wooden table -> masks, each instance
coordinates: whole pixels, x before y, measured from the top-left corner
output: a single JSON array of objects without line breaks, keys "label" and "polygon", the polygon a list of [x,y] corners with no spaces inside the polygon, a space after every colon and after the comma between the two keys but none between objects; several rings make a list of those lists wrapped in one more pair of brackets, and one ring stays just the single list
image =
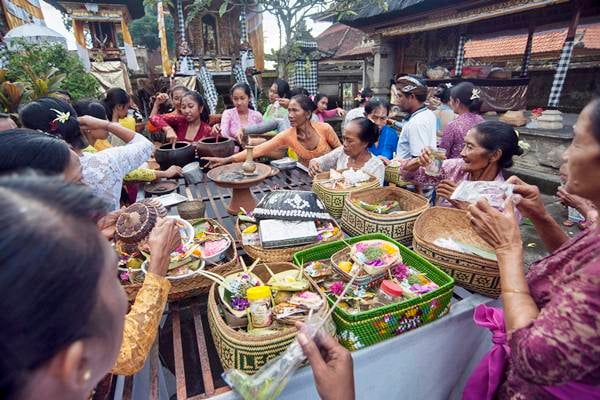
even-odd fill
[{"label": "wooden table", "polygon": [[[168,369],[175,375],[177,400],[191,399],[202,399],[226,392],[230,390],[221,378],[222,368],[212,340],[207,318],[207,294],[193,298],[169,303],[165,313],[166,319],[159,333],[158,338],[149,355],[150,365],[150,400],[158,399],[159,392],[158,385],[159,368],[163,367]],[[181,178],[178,192],[188,198],[202,200],[206,207],[206,217],[215,219],[231,233],[239,253],[245,254],[235,233],[235,218],[226,211],[231,198],[231,190],[217,186],[203,173],[203,182],[188,187]],[[311,178],[302,170],[296,168],[289,170],[283,170],[278,174],[263,181],[251,189],[259,200],[267,193],[276,189],[311,190]],[[123,399],[127,400],[132,399],[133,377],[126,377],[123,392]],[[170,208],[170,214],[176,214],[176,206]]]},{"label": "wooden table", "polygon": [[[207,318],[207,295],[169,303],[165,312],[166,320],[159,332],[158,338],[149,355],[150,369],[150,399],[154,400],[159,398],[159,368],[167,368],[175,375],[177,400],[193,400],[209,398],[230,391],[221,377],[223,371],[211,335]],[[179,193],[190,198],[202,200],[206,206],[206,217],[215,219],[231,233],[236,242],[236,246],[240,254],[244,255],[241,244],[234,232],[235,220],[227,211],[226,207],[231,197],[231,190],[219,187],[204,175],[203,182],[192,186],[186,186],[183,180],[180,180]],[[311,190],[311,179],[304,171],[297,169],[283,170],[277,175],[270,177],[251,189],[259,200],[265,194],[276,189]],[[123,400],[132,400],[133,384],[133,377],[126,377],[123,392]],[[456,286],[452,302],[455,303],[470,295],[465,289]],[[171,207],[170,214],[176,213],[176,207]],[[113,384],[112,393],[115,389]]]}]

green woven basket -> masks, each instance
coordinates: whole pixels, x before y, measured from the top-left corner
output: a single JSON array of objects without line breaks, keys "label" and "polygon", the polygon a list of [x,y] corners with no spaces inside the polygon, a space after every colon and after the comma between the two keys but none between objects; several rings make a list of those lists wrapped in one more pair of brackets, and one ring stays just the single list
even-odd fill
[{"label": "green woven basket", "polygon": [[[325,244],[301,251],[294,255],[294,262],[298,265],[317,260],[329,259],[331,255],[343,248],[348,243],[355,243],[363,240],[378,239],[389,241],[397,246],[400,250],[404,263],[421,272],[426,273],[428,278],[437,284],[439,288],[427,294],[400,303],[392,304],[367,311],[351,314],[340,308],[336,308],[333,313],[333,319],[336,325],[337,336],[341,344],[351,351],[372,345],[433,321],[444,315],[449,311],[454,285],[454,279],[411,250],[385,235],[380,233],[374,233]],[[334,302],[334,298],[327,296],[331,306]]]},{"label": "green woven basket", "polygon": [[400,172],[400,166],[388,165],[385,168],[384,182],[388,183],[392,183],[398,186],[404,186],[408,183],[402,179],[402,175]]}]

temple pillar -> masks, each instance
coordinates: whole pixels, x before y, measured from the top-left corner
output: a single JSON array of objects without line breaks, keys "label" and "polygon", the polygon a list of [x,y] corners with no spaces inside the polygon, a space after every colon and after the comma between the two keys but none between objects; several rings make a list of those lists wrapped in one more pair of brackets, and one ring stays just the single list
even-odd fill
[{"label": "temple pillar", "polygon": [[391,40],[385,39],[380,35],[375,37],[374,54],[374,69],[372,86],[371,87],[374,92],[375,96],[388,97],[390,93],[390,82],[395,71],[394,68],[394,49]]}]

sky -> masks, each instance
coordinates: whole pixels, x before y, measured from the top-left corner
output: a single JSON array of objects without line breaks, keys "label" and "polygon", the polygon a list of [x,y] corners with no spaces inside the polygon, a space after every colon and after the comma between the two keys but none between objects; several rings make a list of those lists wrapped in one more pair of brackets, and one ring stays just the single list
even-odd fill
[{"label": "sky", "polygon": [[[73,34],[65,28],[62,20],[61,13],[56,9],[43,1],[40,1],[45,20],[48,27],[64,35],[67,39],[69,49],[74,50],[76,46]],[[271,49],[279,49],[279,30],[277,24],[277,19],[271,14],[265,13],[263,16],[263,28],[265,48],[265,53],[270,53]],[[308,19],[307,26],[311,31],[312,35],[316,37],[332,24],[320,22],[315,23]]]}]

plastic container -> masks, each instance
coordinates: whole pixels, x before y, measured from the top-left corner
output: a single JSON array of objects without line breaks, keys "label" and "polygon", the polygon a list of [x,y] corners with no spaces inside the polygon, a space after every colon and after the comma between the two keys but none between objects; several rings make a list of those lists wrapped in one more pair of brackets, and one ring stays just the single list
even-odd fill
[{"label": "plastic container", "polygon": [[395,303],[400,301],[404,298],[402,297],[403,293],[402,288],[391,280],[384,280],[381,284],[376,298],[376,302],[382,305],[386,305]]},{"label": "plastic container", "polygon": [[272,323],[272,314],[271,291],[269,286],[256,286],[248,289],[246,292],[246,296],[249,302],[249,317],[252,328],[262,328],[269,327]]}]

